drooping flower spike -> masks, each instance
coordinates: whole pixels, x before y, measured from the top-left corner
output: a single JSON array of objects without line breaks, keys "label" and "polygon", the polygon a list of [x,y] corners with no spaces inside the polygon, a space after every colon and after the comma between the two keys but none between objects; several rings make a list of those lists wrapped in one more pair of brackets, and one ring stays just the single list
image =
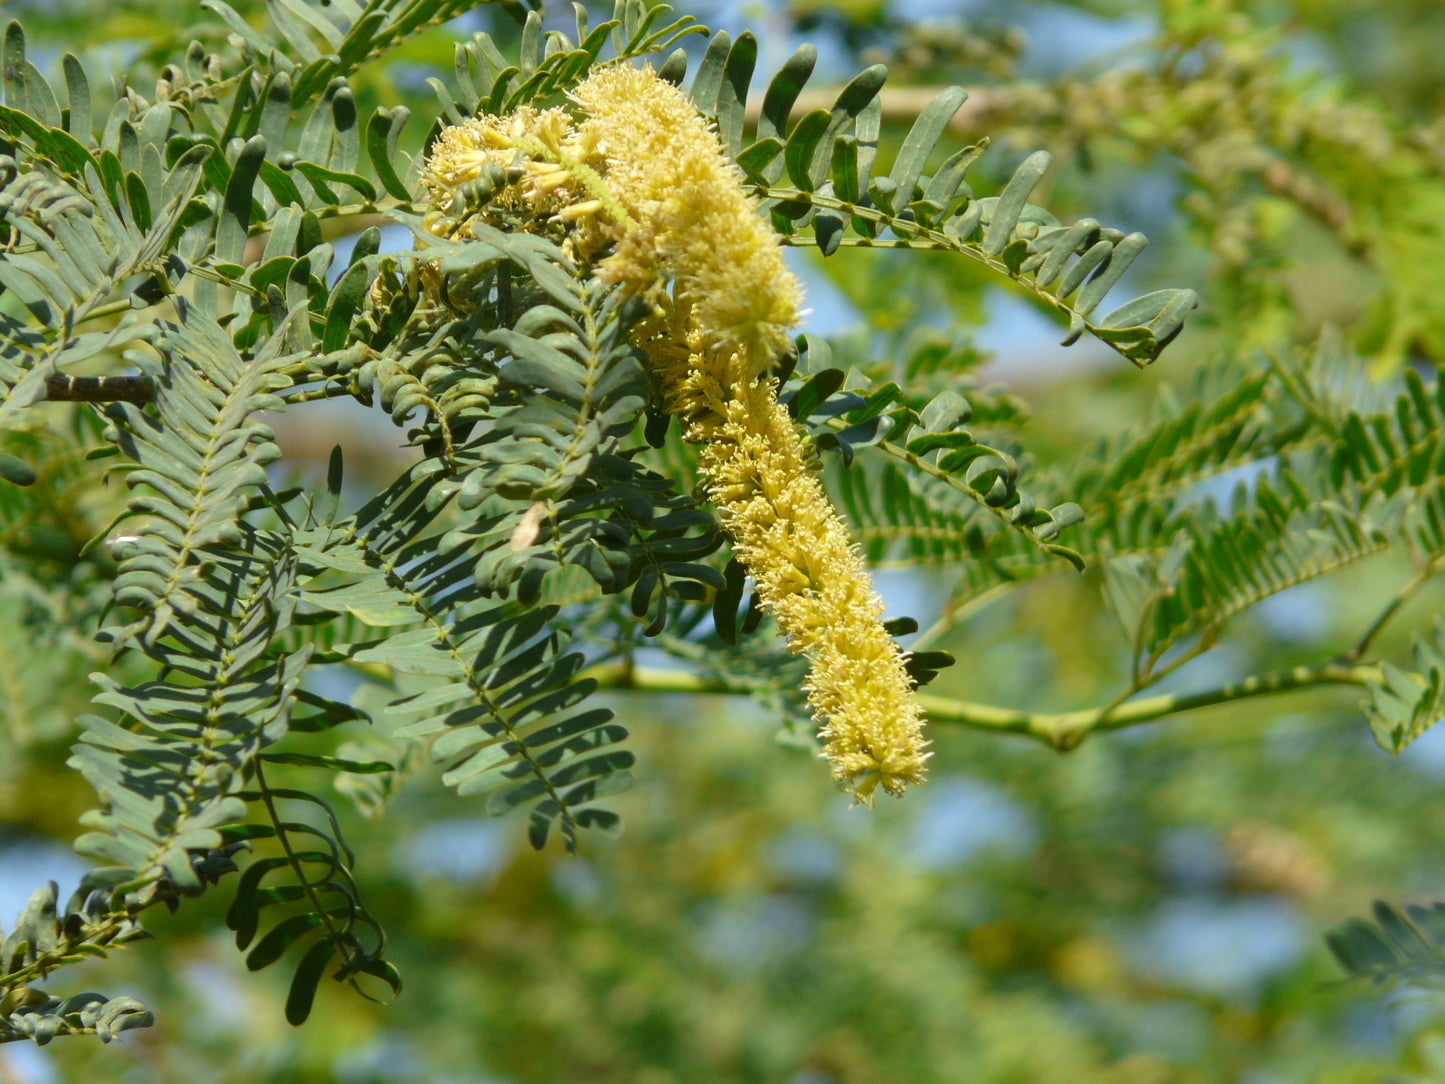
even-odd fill
[{"label": "drooping flower spike", "polygon": [[572,127],[556,109],[485,119],[443,132],[428,164],[439,214],[453,212],[447,192],[476,177],[490,163],[524,170],[505,200],[578,227],[574,255],[604,251],[595,274],[651,301],[656,314],[638,336],[666,409],[680,419],[686,440],[698,444],[704,485],[757,588],[762,608],[777,620],[789,650],[810,660],[808,696],[834,777],[861,801],[870,801],[878,787],[895,796],[923,778],[928,753],[903,654],[881,623],[882,607],[847,531],[810,468],[806,438],[779,402],[772,369],[800,319],[801,287],[783,261],[780,245],[711,127],[681,92],[646,68],[613,67],[590,76],[572,95],[584,118]]}]

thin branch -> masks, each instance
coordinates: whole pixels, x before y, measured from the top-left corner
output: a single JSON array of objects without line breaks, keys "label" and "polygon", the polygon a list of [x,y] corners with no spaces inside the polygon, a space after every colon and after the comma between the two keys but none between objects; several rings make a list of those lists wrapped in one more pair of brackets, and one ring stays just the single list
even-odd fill
[{"label": "thin branch", "polygon": [[[1124,729],[1202,708],[1246,699],[1319,686],[1348,685],[1363,687],[1381,675],[1377,667],[1331,663],[1314,666],[1300,666],[1266,673],[1199,692],[1163,694],[1085,710],[1057,713],[1027,712],[922,693],[916,695],[931,724],[950,724],[1028,736],[1062,752],[1076,747],[1090,732]],[[591,667],[580,676],[594,678],[603,689],[717,695],[742,695],[749,691],[742,683],[685,670],[630,666],[618,660]]]},{"label": "thin branch", "polygon": [[960,603],[955,603],[952,598],[946,603],[939,617],[932,625],[920,632],[908,649],[914,653],[930,648],[947,633],[958,627],[976,612],[1002,597],[1026,581],[1020,579],[1000,581]]},{"label": "thin branch", "polygon": [[1404,604],[1429,580],[1445,568],[1445,555],[1439,555],[1408,580],[1387,603],[1353,646],[1339,656],[1341,663],[1355,664],[1363,655],[1371,643]]},{"label": "thin branch", "polygon": [[[1315,666],[1299,666],[1252,676],[1240,681],[1189,694],[1172,693],[1131,700],[1118,705],[1076,712],[1029,715],[1030,724],[1025,733],[1061,750],[1073,749],[1091,732],[1123,729],[1210,706],[1317,686],[1332,685],[1350,685],[1364,687],[1381,676],[1378,668],[1371,666],[1347,666],[1331,662]],[[931,721],[978,725],[960,714],[957,718],[951,716],[948,702],[928,703],[934,699],[920,695]]]},{"label": "thin branch", "polygon": [[104,402],[121,401],[142,405],[152,402],[155,397],[155,389],[149,378],[141,376],[79,377],[60,375],[46,378],[45,401],[84,402]]},{"label": "thin branch", "polygon": [[85,317],[85,322],[113,316],[134,311],[134,307],[131,298],[128,296],[118,300],[91,309]]}]

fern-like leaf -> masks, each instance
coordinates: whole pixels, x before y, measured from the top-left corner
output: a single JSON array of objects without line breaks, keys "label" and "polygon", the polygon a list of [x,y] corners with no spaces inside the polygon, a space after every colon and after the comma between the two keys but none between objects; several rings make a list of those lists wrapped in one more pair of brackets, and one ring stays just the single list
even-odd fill
[{"label": "fern-like leaf", "polygon": [[[863,469],[857,478],[838,470],[827,475],[857,525],[885,545],[912,537],[911,549],[959,561],[982,554],[986,538],[1003,529],[1045,554],[1082,567],[1078,553],[1056,541],[1061,531],[1081,519],[1080,506],[1068,501],[1048,509],[1019,487],[1020,465],[1012,453],[979,441],[970,426],[973,410],[967,399],[948,389],[917,405],[897,384],[887,382],[864,391],[837,391],[852,380],[840,370],[826,367],[831,356],[827,343],[808,334],[799,338],[801,365],[810,376],[802,383],[791,383],[783,395],[796,419],[809,424],[819,450],[839,453],[845,467],[853,460],[855,450],[891,461],[891,469]],[[925,521],[938,529],[926,544],[917,531]]]},{"label": "fern-like leaf", "polygon": [[1273,417],[1265,394],[1270,378],[1264,373],[1223,372],[1205,375],[1182,393],[1163,386],[1146,420],[1116,437],[1101,442],[1056,484],[1089,509],[1088,531],[1081,543],[1094,551],[1103,546],[1117,553],[1135,549],[1142,540],[1158,538],[1158,528],[1177,511],[1196,503],[1199,487],[1231,471],[1252,469],[1288,447],[1290,433]]},{"label": "fern-like leaf", "polygon": [[59,1000],[34,985],[60,966],[107,955],[110,950],[149,936],[138,921],[142,911],[162,903],[173,908],[182,896],[194,894],[236,869],[232,857],[244,844],[233,843],[208,851],[193,851],[190,857],[190,872],[184,887],[166,876],[117,899],[103,877],[90,873],[62,907],[55,881],[34,892],[11,929],[0,942],[0,1043],[28,1039],[42,1045],[58,1035],[96,1034],[105,1042],[122,1030],[150,1025],[151,1014],[130,998],[107,999],[99,994],[83,994]]},{"label": "fern-like leaf", "polygon": [[[240,950],[250,950],[245,961],[249,970],[260,970],[304,943],[284,1009],[289,1023],[299,1025],[308,1018],[319,982],[334,958],[340,958],[332,979],[350,982],[359,992],[358,975],[369,975],[385,982],[394,994],[400,992],[401,978],[395,967],[383,958],[387,940],[378,922],[362,904],[352,871],[356,859],[344,840],[334,813],[324,801],[306,790],[271,786],[259,764],[253,778],[257,789],[243,792],[240,797],[263,806],[269,818],[263,824],[247,825],[247,836],[254,841],[274,839],[283,853],[254,859],[241,874],[226,919]],[[371,770],[373,766],[337,762],[335,758],[320,757],[315,762],[336,770]],[[311,759],[293,754],[262,754],[262,763],[304,763]],[[290,819],[284,811],[286,806],[319,811],[320,817]],[[269,930],[258,938],[264,916],[273,920]]]},{"label": "fern-like leaf", "polygon": [[131,350],[127,355],[156,385],[156,415],[127,403],[112,404],[106,411],[116,424],[108,434],[137,465],[127,475],[128,486],[151,491],[131,498],[130,512],[148,519],[145,529],[122,547],[121,566],[115,582],[116,602],[143,611],[133,624],[109,632],[118,646],[135,637],[150,643],[166,632],[179,613],[195,606],[187,592],[204,581],[206,548],[234,544],[242,537],[238,519],[251,493],[266,483],[265,465],[280,456],[269,428],[250,419],[255,412],[282,405],[273,392],[291,383],[280,371],[291,359],[283,329],[248,360],[209,316],[180,302],[180,322],[159,324],[153,351]]},{"label": "fern-like leaf", "polygon": [[1162,554],[1133,553],[1116,556],[1106,563],[1106,597],[1132,640],[1139,674],[1148,674],[1168,649],[1186,636],[1197,634],[1210,644],[1232,617],[1274,594],[1384,550],[1389,544],[1388,535],[1371,517],[1336,503],[1315,501],[1292,474],[1282,471],[1275,482],[1260,477],[1252,490],[1242,484],[1236,491],[1231,515],[1214,516],[1210,501],[1200,513],[1184,518],[1167,551]]},{"label": "fern-like leaf", "polygon": [[[591,28],[585,9],[578,5],[575,41],[561,30],[543,30],[541,13],[530,12],[523,30],[518,63],[509,62],[489,34],[481,33],[455,46],[455,85],[459,98],[437,80],[430,81],[440,100],[442,119],[451,124],[481,113],[503,114],[519,106],[553,98],[579,84],[600,63],[620,63],[669,49],[685,36],[706,31],[689,15],[666,22],[673,9],[668,4],[653,4],[638,0],[616,0],[612,18]],[[610,42],[613,55],[603,62],[600,55]]]},{"label": "fern-like leaf", "polygon": [[202,6],[214,12],[231,32],[231,42],[241,50],[243,61],[261,71],[276,70],[288,74],[295,102],[304,103],[323,94],[331,84],[418,35],[465,13],[486,0],[443,0],[423,5],[406,0],[374,0],[363,7],[317,0],[272,0],[267,6],[272,26],[258,29],[222,0],[202,0]]},{"label": "fern-like leaf", "polygon": [[886,74],[881,67],[869,68],[844,87],[831,110],[815,110],[787,129],[788,114],[812,71],[815,52],[805,45],[768,86],[755,141],[744,146],[738,114],[745,101],[757,44],[746,34],[731,42],[721,33],[714,38],[694,78],[693,100],[712,115],[776,227],[788,243],[816,246],[826,256],[845,245],[937,249],[955,252],[999,272],[1069,319],[1067,345],[1087,330],[1138,365],[1149,364],[1179,332],[1198,299],[1191,290],[1163,290],[1133,300],[1094,320],[1089,318],[1147,244],[1143,236],[1106,228],[1089,218],[1065,227],[1046,210],[1026,202],[1052,160],[1046,151],[1035,152],[1019,166],[1000,195],[976,200],[964,180],[968,167],[983,150],[983,145],[954,152],[930,177],[923,172],[965,95],[961,88],[949,88],[920,113],[898,151],[890,175],[873,176],[881,116],[877,98]]},{"label": "fern-like leaf", "polygon": [[194,556],[206,560],[205,572],[187,584],[184,607],[165,627],[166,640],[149,640],[148,649],[170,676],[127,687],[100,673],[96,703],[117,709],[125,720],[119,723],[91,714],[81,718],[82,736],[69,762],[97,790],[102,809],[86,814],[81,822],[91,829],[76,842],[77,851],[109,863],[105,877],[122,892],[132,892],[164,876],[183,888],[195,886],[190,854],[222,844],[221,829],[240,821],[246,808],[239,795],[246,770],[260,750],[285,734],[297,684],[310,656],[309,648],[277,659],[266,655],[276,628],[284,627],[294,606],[294,560],[281,540],[247,529],[234,547]]},{"label": "fern-like leaf", "polygon": [[615,827],[617,816],[589,804],[626,784],[633,754],[611,748],[627,736],[608,709],[571,710],[595,689],[595,682],[575,680],[584,656],[567,650],[556,609],[488,599],[476,583],[466,549],[445,548],[425,532],[442,500],[434,497],[429,477],[440,465],[431,460],[406,475],[339,529],[315,537],[304,553],[320,567],[359,574],[343,584],[303,592],[308,604],[333,612],[347,611],[374,627],[411,626],[409,630],[345,647],[352,660],[430,679],[421,692],[395,700],[389,711],[417,717],[401,731],[404,736],[430,739],[434,756],[450,765],[443,778],[464,794],[486,793],[488,810],[496,815],[518,806],[530,806],[530,839],[542,847],[555,820],[569,849],[575,849],[578,827]]}]

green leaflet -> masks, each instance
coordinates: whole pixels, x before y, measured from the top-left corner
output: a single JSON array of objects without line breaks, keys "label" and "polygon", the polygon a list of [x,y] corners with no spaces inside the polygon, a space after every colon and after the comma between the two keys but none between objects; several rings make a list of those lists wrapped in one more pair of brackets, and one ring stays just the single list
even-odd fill
[{"label": "green leaflet", "polygon": [[1413,637],[1412,666],[1408,671],[1386,662],[1381,667],[1381,678],[1369,684],[1369,697],[1360,703],[1377,742],[1390,753],[1398,753],[1445,715],[1445,620],[1437,617],[1428,633]]},{"label": "green leaflet", "polygon": [[1390,984],[1406,984],[1426,988],[1437,986],[1445,963],[1445,904],[1395,906],[1377,900],[1372,909],[1373,922],[1360,918],[1352,918],[1326,934],[1325,940],[1332,954],[1352,977]]}]

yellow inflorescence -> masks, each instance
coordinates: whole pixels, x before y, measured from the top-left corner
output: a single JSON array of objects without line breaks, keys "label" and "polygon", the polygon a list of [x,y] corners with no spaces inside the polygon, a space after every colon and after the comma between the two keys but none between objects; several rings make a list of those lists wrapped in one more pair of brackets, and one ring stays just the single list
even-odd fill
[{"label": "yellow inflorescence", "polygon": [[505,186],[491,198],[494,206],[550,213],[574,202],[567,176],[551,165],[545,173],[526,157],[519,162],[519,150],[534,149],[541,156],[560,153],[563,139],[571,132],[571,118],[564,109],[551,109],[541,112],[524,105],[505,117],[483,117],[443,129],[431,151],[424,177],[429,189],[432,207],[429,222],[462,213],[457,194],[463,187],[482,178],[489,166],[510,167],[520,164],[528,168],[523,180]]},{"label": "yellow inflorescence", "polygon": [[811,661],[808,693],[834,776],[864,802],[879,788],[895,795],[922,779],[928,754],[902,653],[881,623],[882,606],[847,532],[808,465],[806,440],[777,398],[777,381],[768,374],[800,318],[801,288],[784,264],[777,236],[764,221],[714,132],[682,93],[647,69],[616,67],[592,75],[573,95],[586,117],[575,129],[553,118],[558,111],[492,118],[443,133],[428,165],[441,191],[479,175],[486,161],[526,169],[519,196],[558,221],[575,222],[592,236],[584,251],[603,241],[611,250],[597,265],[598,276],[651,299],[656,312],[642,340],[667,409],[683,422],[685,439],[698,444],[706,488],[755,583],[763,608],[776,618],[791,651]]}]

